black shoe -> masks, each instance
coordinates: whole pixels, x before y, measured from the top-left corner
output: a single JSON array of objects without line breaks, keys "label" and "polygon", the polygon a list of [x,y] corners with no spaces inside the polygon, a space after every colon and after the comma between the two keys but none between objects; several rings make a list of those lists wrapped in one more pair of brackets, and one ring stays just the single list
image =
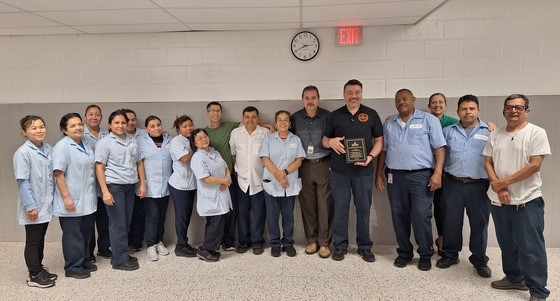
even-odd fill
[{"label": "black shoe", "polygon": [[258,255],[262,254],[264,253],[264,249],[262,245],[263,244],[256,243],[254,244],[253,245],[253,254]]},{"label": "black shoe", "polygon": [[91,255],[87,260],[89,261],[87,262],[94,263],[96,262],[96,259],[94,255]]},{"label": "black shoe", "polygon": [[47,268],[43,266],[42,265],[42,269],[41,267],[43,273],[51,280],[57,280],[58,276],[59,275],[55,274],[49,272],[48,268]]},{"label": "black shoe", "polygon": [[208,250],[210,253],[219,258],[223,257],[222,256],[222,253],[218,251],[212,250]]},{"label": "black shoe", "polygon": [[98,268],[97,265],[88,262],[84,263],[83,268],[83,269],[89,272],[92,272],[97,271]]},{"label": "black shoe", "polygon": [[341,249],[335,248],[335,250],[332,255],[332,259],[336,261],[342,261],[344,259],[344,255],[347,254],[347,250],[345,249]]},{"label": "black shoe", "polygon": [[419,270],[424,271],[429,271],[431,268],[432,267],[431,260],[430,258],[420,258],[417,266]]},{"label": "black shoe", "polygon": [[132,251],[133,252],[138,252],[142,251],[143,248],[142,245],[131,245],[130,248]]},{"label": "black shoe", "polygon": [[282,248],[282,251],[286,252],[287,256],[291,257],[295,257],[297,254],[297,253],[294,247],[292,246],[287,246]]},{"label": "black shoe", "polygon": [[486,265],[482,265],[478,266],[475,266],[476,271],[479,276],[485,278],[489,278],[492,276],[492,272],[490,268]]},{"label": "black shoe", "polygon": [[359,249],[357,253],[362,256],[362,259],[367,262],[375,262],[375,260],[376,260],[374,255],[371,251],[370,249]]},{"label": "black shoe", "polygon": [[272,247],[271,250],[271,256],[276,257],[280,257],[281,255],[281,251],[283,250],[279,247]]},{"label": "black shoe", "polygon": [[236,253],[246,253],[249,249],[249,247],[245,245],[244,246],[240,245],[241,246],[238,246],[236,251],[238,252]]},{"label": "black shoe", "polygon": [[128,255],[130,256],[128,256],[129,260],[129,261],[138,262],[138,258],[133,256]]},{"label": "black shoe", "polygon": [[90,277],[90,272],[84,269],[82,269],[76,272],[65,272],[65,276],[67,277],[71,277],[77,279],[82,279]]},{"label": "black shoe", "polygon": [[117,270],[132,271],[138,269],[139,269],[139,265],[137,261],[135,261],[130,258],[127,261],[121,264],[116,265],[112,265],[112,268]]},{"label": "black shoe", "polygon": [[175,250],[174,251],[176,256],[181,257],[197,257],[197,250],[190,245],[188,243],[187,246],[180,248],[175,248]]},{"label": "black shoe", "polygon": [[444,269],[448,268],[452,265],[455,265],[459,263],[459,259],[453,259],[449,257],[443,257],[436,262],[436,266],[439,268]]},{"label": "black shoe", "polygon": [[210,262],[215,262],[219,261],[219,257],[215,255],[208,250],[202,247],[199,247],[197,251],[197,257],[198,255],[199,259],[204,260]]},{"label": "black shoe", "polygon": [[112,251],[110,249],[106,249],[102,250],[98,249],[97,255],[102,257],[106,259],[111,259],[112,257]]},{"label": "black shoe", "polygon": [[234,244],[224,244],[223,247],[224,250],[227,251],[235,251],[236,249]]},{"label": "black shoe", "polygon": [[28,286],[34,287],[45,288],[55,285],[55,280],[49,279],[48,275],[42,270],[37,274],[35,275],[29,275],[28,279],[27,277],[27,282]]},{"label": "black shoe", "polygon": [[403,268],[406,267],[411,260],[400,256],[399,256],[394,260],[394,264],[393,265],[399,268]]}]

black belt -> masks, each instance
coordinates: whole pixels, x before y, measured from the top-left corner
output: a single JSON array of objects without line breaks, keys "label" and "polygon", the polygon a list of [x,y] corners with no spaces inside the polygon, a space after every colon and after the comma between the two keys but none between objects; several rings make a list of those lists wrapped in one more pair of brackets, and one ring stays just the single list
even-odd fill
[{"label": "black belt", "polygon": [[325,156],[320,158],[314,159],[304,159],[304,162],[309,163],[319,163],[326,160],[330,159],[330,155]]},{"label": "black belt", "polygon": [[433,169],[429,168],[422,168],[424,169],[410,170],[404,170],[394,169],[390,169],[389,172],[396,172],[411,173],[418,172],[429,171],[433,171]]},{"label": "black belt", "polygon": [[488,180],[486,179],[475,179],[468,177],[457,177],[449,173],[446,173],[446,175],[455,180],[463,183],[467,183],[484,182]]}]

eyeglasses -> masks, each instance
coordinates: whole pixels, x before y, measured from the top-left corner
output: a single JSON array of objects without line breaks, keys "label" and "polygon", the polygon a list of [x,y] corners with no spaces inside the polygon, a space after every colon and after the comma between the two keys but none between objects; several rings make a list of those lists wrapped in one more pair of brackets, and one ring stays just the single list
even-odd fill
[{"label": "eyeglasses", "polygon": [[526,110],[526,106],[520,105],[506,105],[505,107],[504,105],[504,110],[507,111],[513,111],[514,108],[517,111],[524,111]]},{"label": "eyeglasses", "polygon": [[209,138],[207,135],[203,135],[205,136],[200,136],[194,139],[194,140],[199,142],[205,140]]}]

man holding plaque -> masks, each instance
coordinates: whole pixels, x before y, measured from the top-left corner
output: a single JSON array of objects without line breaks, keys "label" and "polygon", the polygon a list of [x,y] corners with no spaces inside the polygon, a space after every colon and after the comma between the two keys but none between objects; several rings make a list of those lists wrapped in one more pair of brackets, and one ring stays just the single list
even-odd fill
[{"label": "man holding plaque", "polygon": [[383,129],[385,136],[383,150],[379,155],[376,173],[376,188],[382,192],[386,187],[382,176],[384,165],[388,166],[387,181],[387,187],[391,208],[392,220],[398,246],[397,250],[398,256],[394,262],[395,267],[404,268],[413,258],[413,246],[410,240],[412,226],[420,257],[417,268],[423,271],[431,270],[431,258],[434,252],[431,220],[432,216],[431,206],[435,190],[441,187],[446,142],[438,118],[430,114],[414,108],[415,98],[412,92],[407,89],[400,89],[395,96],[395,104],[399,113],[392,116],[385,123]]},{"label": "man holding plaque", "polygon": [[362,83],[353,78],[344,85],[343,94],[346,105],[332,112],[327,122],[323,137],[323,146],[332,149],[330,180],[331,189],[334,205],[334,214],[332,227],[334,251],[331,259],[338,261],[343,260],[348,248],[348,224],[351,194],[353,195],[356,212],[356,230],[358,253],[365,262],[375,262],[375,256],[371,251],[372,243],[369,233],[370,207],[372,202],[373,160],[381,151],[383,144],[383,133],[381,121],[376,111],[362,104]]}]

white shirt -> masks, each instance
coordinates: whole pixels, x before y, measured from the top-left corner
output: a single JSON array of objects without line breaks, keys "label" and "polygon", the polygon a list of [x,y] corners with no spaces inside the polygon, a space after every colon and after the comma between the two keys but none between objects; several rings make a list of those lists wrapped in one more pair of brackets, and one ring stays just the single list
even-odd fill
[{"label": "white shirt", "polygon": [[170,152],[173,163],[173,172],[169,179],[169,185],[176,189],[186,191],[192,190],[196,189],[196,180],[191,168],[191,161],[184,163],[178,160],[192,151],[190,145],[189,139],[179,134],[171,140],[170,145]]},{"label": "white shirt", "polygon": [[271,132],[267,129],[257,125],[256,129],[250,135],[246,129],[245,126],[234,129],[231,133],[229,142],[231,150],[231,155],[236,156],[235,169],[237,175],[239,188],[240,187],[245,193],[249,187],[249,195],[257,194],[263,190],[262,183],[262,178],[264,166],[259,155],[264,138]]},{"label": "white shirt", "polygon": [[[549,156],[551,152],[546,132],[545,130],[535,125],[528,123],[525,127],[515,133],[508,133],[505,128],[500,128],[492,132],[488,141],[483,151],[483,155],[492,157],[494,165],[494,170],[497,176],[501,179],[513,174],[529,164],[530,158],[532,156],[540,155]],[[540,189],[542,183],[540,172],[536,172],[524,180],[509,185],[508,189],[511,201],[510,205],[521,205],[543,195]],[[487,193],[493,204],[499,204],[500,202],[496,193],[490,188]]]},{"label": "white shirt", "polygon": [[198,149],[193,156],[191,160],[191,166],[197,180],[197,211],[200,216],[215,216],[228,213],[232,208],[232,204],[229,189],[220,190],[218,185],[208,184],[201,180],[207,177],[212,176],[218,178],[224,178],[226,175],[226,171],[227,165],[218,152],[214,148],[210,147],[208,152],[202,149]]}]

